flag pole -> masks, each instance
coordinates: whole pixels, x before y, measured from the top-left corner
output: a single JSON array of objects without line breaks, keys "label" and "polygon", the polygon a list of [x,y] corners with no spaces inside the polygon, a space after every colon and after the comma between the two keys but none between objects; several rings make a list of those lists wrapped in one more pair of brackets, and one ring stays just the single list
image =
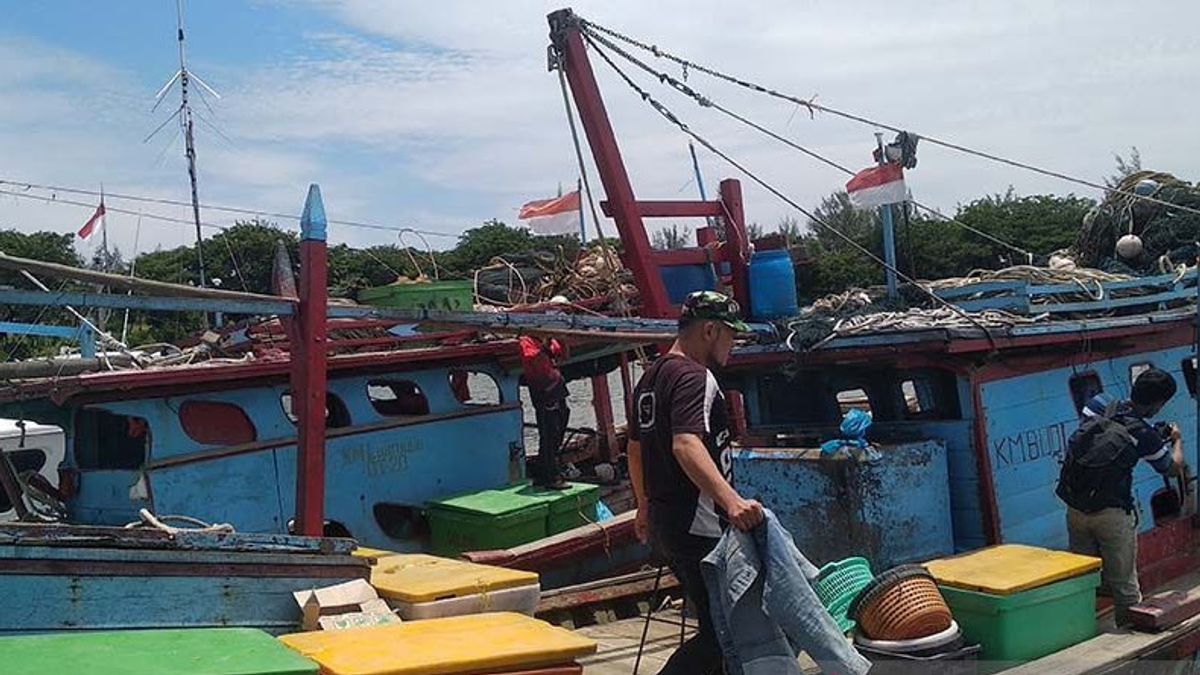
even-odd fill
[{"label": "flag pole", "polygon": [[[106,273],[110,271],[110,264],[111,260],[107,244],[107,213],[104,201],[104,190],[103,183],[100,184],[100,205],[101,215],[100,220],[102,240],[101,244],[102,266],[102,271]],[[97,310],[97,323],[102,329],[107,330],[107,323],[111,310],[101,308]],[[100,286],[100,293],[106,293],[108,289],[107,285]]]},{"label": "flag pole", "polygon": [[583,204],[582,178],[577,178],[577,193],[579,197],[580,237],[581,235],[581,246],[586,246],[586,222]]},{"label": "flag pole", "polygon": [[[886,275],[887,293],[888,299],[895,300],[898,296],[896,271],[896,255],[892,203],[880,205],[880,211],[883,233],[883,243],[885,260],[887,264]],[[879,154],[879,165],[883,166],[887,161],[882,140],[883,132],[875,132]]]}]

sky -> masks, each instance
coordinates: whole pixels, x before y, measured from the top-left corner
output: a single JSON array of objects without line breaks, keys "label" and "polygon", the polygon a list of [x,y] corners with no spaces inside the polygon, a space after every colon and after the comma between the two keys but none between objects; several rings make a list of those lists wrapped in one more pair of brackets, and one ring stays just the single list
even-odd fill
[{"label": "sky", "polygon": [[[572,187],[579,175],[556,76],[546,68],[546,13],[562,5],[536,0],[410,2],[406,0],[193,0],[185,4],[189,68],[222,95],[194,101],[201,202],[298,215],[309,183],[320,183],[329,217],[438,232],[429,243],[443,249],[463,231],[493,217],[514,224],[520,204]],[[735,75],[891,124],[1096,181],[1113,172],[1113,154],[1137,146],[1146,167],[1198,179],[1194,73],[1200,61],[1200,3],[1166,1],[887,1],[765,0],[737,5],[709,0],[585,0],[573,7],[588,19]],[[182,141],[173,122],[145,141],[179,103],[176,90],[154,111],[154,95],[178,68],[174,0],[57,0],[51,3],[0,1],[0,179],[187,201],[189,192]],[[637,196],[646,199],[692,199],[698,195],[686,141],[593,56],[593,63]],[[810,206],[845,183],[846,177],[638,75],[637,79],[694,129],[802,204]],[[846,166],[868,167],[876,130],[749,92],[692,72],[687,82],[717,102]],[[1019,193],[1097,194],[1087,188],[959,154],[925,143],[907,180],[915,198],[943,209],[1012,187]],[[0,228],[73,232],[88,218],[88,209],[29,197],[94,200],[0,183],[0,210]],[[189,225],[110,213],[109,237],[124,253],[189,244],[195,236]],[[772,229],[792,208],[743,179],[747,219]],[[330,241],[360,246],[397,242],[393,231],[332,225]],[[699,166],[708,194],[736,171],[699,147]],[[187,220],[191,209],[109,200],[108,206]],[[205,223],[228,225],[239,216],[206,210]],[[679,67],[648,57],[655,66],[679,78]],[[599,200],[603,195],[589,154],[586,163]],[[97,245],[95,239],[76,244],[84,254]]]}]

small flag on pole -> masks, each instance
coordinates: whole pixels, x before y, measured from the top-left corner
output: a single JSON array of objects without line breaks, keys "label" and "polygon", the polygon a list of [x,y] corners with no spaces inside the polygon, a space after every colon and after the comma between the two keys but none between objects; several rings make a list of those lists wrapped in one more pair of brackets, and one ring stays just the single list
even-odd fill
[{"label": "small flag on pole", "polygon": [[93,232],[96,225],[104,215],[106,211],[102,197],[100,203],[93,214],[83,225],[77,232],[77,236],[83,239],[87,239]]},{"label": "small flag on pole", "polygon": [[862,209],[872,209],[883,205],[902,202],[908,198],[902,168],[899,164],[887,163],[859,171],[845,186],[853,206]]},{"label": "small flag on pole", "polygon": [[531,201],[522,206],[518,215],[518,219],[526,221],[526,225],[535,235],[563,235],[578,234],[580,230],[580,192],[576,190],[555,198]]}]

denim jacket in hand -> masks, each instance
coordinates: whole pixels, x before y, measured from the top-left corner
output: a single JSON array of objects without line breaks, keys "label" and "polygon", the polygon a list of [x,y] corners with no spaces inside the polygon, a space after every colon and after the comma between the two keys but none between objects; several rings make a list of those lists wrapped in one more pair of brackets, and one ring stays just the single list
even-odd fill
[{"label": "denim jacket in hand", "polygon": [[801,675],[797,654],[805,651],[828,675],[864,675],[872,665],[856,651],[819,600],[811,586],[819,570],[796,548],[791,534],[784,529],[770,510],[765,510],[765,521],[751,532],[741,532],[731,527],[701,564],[717,634],[725,658],[728,675]]}]

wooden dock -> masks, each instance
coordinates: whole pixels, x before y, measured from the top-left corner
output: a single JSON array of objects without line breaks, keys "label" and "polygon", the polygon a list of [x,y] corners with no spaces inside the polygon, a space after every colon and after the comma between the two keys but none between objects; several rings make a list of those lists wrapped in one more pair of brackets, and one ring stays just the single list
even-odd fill
[{"label": "wooden dock", "polygon": [[[596,641],[600,645],[596,654],[580,661],[588,675],[632,675],[645,622],[644,617],[636,617],[579,628],[576,632]],[[659,671],[680,643],[680,612],[676,607],[656,612],[651,623],[639,670],[639,675],[653,675]],[[805,656],[800,659],[805,673],[820,673],[814,663]],[[694,629],[688,628],[684,632],[684,639],[690,638],[694,633]],[[694,619],[688,622],[694,626]]]},{"label": "wooden dock", "polygon": [[[1139,668],[1152,668],[1144,672],[1161,672],[1145,661],[1157,662],[1160,667],[1174,661],[1186,661],[1200,641],[1200,617],[1194,617],[1156,633],[1116,629],[1110,613],[1100,619],[1099,636],[1038,660],[1021,665],[993,663],[979,665],[988,672],[1002,671],[1007,675],[1033,675],[1045,673],[1060,675],[1091,675],[1142,672]],[[577,628],[577,632],[599,643],[597,654],[580,661],[589,675],[632,675],[645,620],[640,616]],[[656,612],[650,627],[639,671],[640,675],[653,675],[661,668],[680,643],[679,608],[675,606]],[[1191,598],[1200,597],[1200,571],[1170,583],[1164,590],[1184,592]],[[806,674],[821,672],[811,660],[802,654],[801,665]],[[685,640],[695,632],[689,627],[684,634]]]}]

